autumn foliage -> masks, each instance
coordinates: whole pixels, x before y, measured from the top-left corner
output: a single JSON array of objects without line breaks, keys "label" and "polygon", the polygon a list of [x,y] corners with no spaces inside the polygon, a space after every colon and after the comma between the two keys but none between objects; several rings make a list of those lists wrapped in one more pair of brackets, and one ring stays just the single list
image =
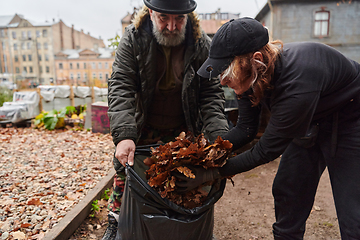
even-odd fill
[{"label": "autumn foliage", "polygon": [[191,170],[191,166],[201,166],[206,169],[216,167],[220,167],[224,165],[231,152],[232,145],[228,140],[223,140],[219,136],[213,144],[210,144],[206,139],[203,134],[195,138],[191,133],[185,134],[183,131],[176,139],[176,141],[161,145],[155,149],[152,149],[152,156],[145,159],[144,163],[150,167],[146,172],[146,176],[148,180],[148,184],[158,192],[162,198],[166,198],[180,206],[190,209],[196,207],[201,206],[206,199],[209,192],[205,186],[210,186],[214,184],[214,182],[208,182],[188,192],[181,194],[176,191],[176,181],[180,181],[173,174],[175,170],[183,174],[187,177],[192,178],[196,177]]}]

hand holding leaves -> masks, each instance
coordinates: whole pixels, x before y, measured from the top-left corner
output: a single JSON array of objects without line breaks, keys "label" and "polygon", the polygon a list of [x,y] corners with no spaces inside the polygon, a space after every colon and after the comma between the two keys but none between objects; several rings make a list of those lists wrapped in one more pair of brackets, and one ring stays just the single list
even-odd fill
[{"label": "hand holding leaves", "polygon": [[188,166],[188,167],[192,172],[195,176],[196,177],[188,177],[182,173],[175,171],[174,171],[173,175],[182,181],[176,181],[177,191],[177,192],[181,193],[189,191],[199,186],[204,183],[209,182],[221,177],[218,168],[212,168],[206,169],[201,166]]}]

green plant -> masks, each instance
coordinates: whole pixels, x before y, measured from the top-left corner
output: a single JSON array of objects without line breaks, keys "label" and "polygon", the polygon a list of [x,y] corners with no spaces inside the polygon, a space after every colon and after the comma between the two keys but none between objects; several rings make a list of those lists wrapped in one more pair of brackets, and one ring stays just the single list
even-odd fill
[{"label": "green plant", "polygon": [[89,216],[93,218],[98,211],[99,213],[100,207],[98,203],[98,200],[94,200],[92,203],[91,212]]},{"label": "green plant", "polygon": [[117,34],[114,38],[111,38],[107,40],[111,42],[110,43],[108,46],[108,47],[112,47],[117,48],[119,44],[120,40],[121,37]]},{"label": "green plant", "polygon": [[50,130],[52,130],[56,128],[60,128],[64,126],[65,126],[65,124],[64,119],[67,111],[66,108],[63,108],[58,111],[56,110],[55,109],[48,112],[43,112],[36,116],[34,122],[35,127],[39,128],[43,126],[47,129]]},{"label": "green plant", "polygon": [[3,104],[4,102],[8,102],[12,101],[13,95],[13,91],[5,87],[0,87],[0,107],[4,105]]},{"label": "green plant", "polygon": [[61,128],[65,126],[65,117],[71,117],[73,113],[74,114],[79,115],[86,111],[86,105],[81,105],[76,107],[72,106],[67,106],[59,110],[55,110],[55,109],[48,112],[43,112],[36,116],[34,122],[35,127],[38,128],[44,127],[49,130],[53,130],[57,128]]},{"label": "green plant", "polygon": [[328,222],[324,222],[323,225],[327,227],[333,227],[333,224]]},{"label": "green plant", "polygon": [[110,189],[109,188],[105,190],[101,197],[101,199],[108,200],[110,196],[109,197]]}]

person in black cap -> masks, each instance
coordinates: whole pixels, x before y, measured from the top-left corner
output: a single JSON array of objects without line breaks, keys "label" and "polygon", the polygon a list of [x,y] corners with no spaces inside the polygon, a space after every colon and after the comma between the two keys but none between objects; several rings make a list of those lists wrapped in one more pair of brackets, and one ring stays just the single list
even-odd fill
[{"label": "person in black cap", "polygon": [[139,10],[133,20],[132,24],[127,27],[120,41],[116,54],[111,77],[108,83],[108,114],[110,122],[110,129],[116,149],[113,161],[116,172],[113,193],[110,198],[109,209],[109,224],[103,239],[114,239],[117,231],[117,223],[116,218],[119,214],[125,178],[124,169],[125,164],[133,165],[134,159],[135,146],[152,144],[160,142],[165,143],[175,139],[182,131],[189,131],[196,135],[202,133],[212,142],[219,136],[228,132],[228,124],[224,112],[224,95],[219,78],[207,79],[195,74],[207,57],[210,46],[210,39],[200,27],[197,15],[193,12],[198,4],[192,0],[144,0],[145,6]]},{"label": "person in black cap", "polygon": [[240,18],[226,23],[219,29],[212,40],[209,56],[197,73],[204,78],[213,78],[220,74],[221,84],[230,86],[238,96],[238,106],[239,114],[237,125],[223,137],[233,143],[233,151],[254,139],[259,125],[260,111],[262,107],[267,108],[271,114],[268,124],[261,138],[252,148],[228,160],[224,167],[208,170],[194,169],[196,179],[183,178],[184,182],[177,182],[178,187],[186,191],[207,181],[244,172],[282,156],[273,185],[276,221],[273,225],[273,234],[275,239],[303,239],[306,221],[311,211],[319,179],[327,166],[329,174],[342,238],[347,240],[360,239],[360,76],[360,64],[347,58],[335,49],[324,44],[311,42],[293,43],[284,44],[280,41],[269,42],[268,30],[253,18]]}]

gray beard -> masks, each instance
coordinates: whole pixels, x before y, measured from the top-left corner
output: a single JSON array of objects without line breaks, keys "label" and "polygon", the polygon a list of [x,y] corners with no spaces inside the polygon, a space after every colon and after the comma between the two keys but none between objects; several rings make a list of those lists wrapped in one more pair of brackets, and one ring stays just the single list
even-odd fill
[{"label": "gray beard", "polygon": [[184,42],[185,38],[186,26],[185,24],[180,31],[178,30],[174,30],[175,34],[168,36],[167,36],[163,33],[169,32],[166,28],[162,31],[159,31],[155,22],[153,20],[153,33],[156,39],[159,44],[168,47],[172,47],[177,46]]}]

